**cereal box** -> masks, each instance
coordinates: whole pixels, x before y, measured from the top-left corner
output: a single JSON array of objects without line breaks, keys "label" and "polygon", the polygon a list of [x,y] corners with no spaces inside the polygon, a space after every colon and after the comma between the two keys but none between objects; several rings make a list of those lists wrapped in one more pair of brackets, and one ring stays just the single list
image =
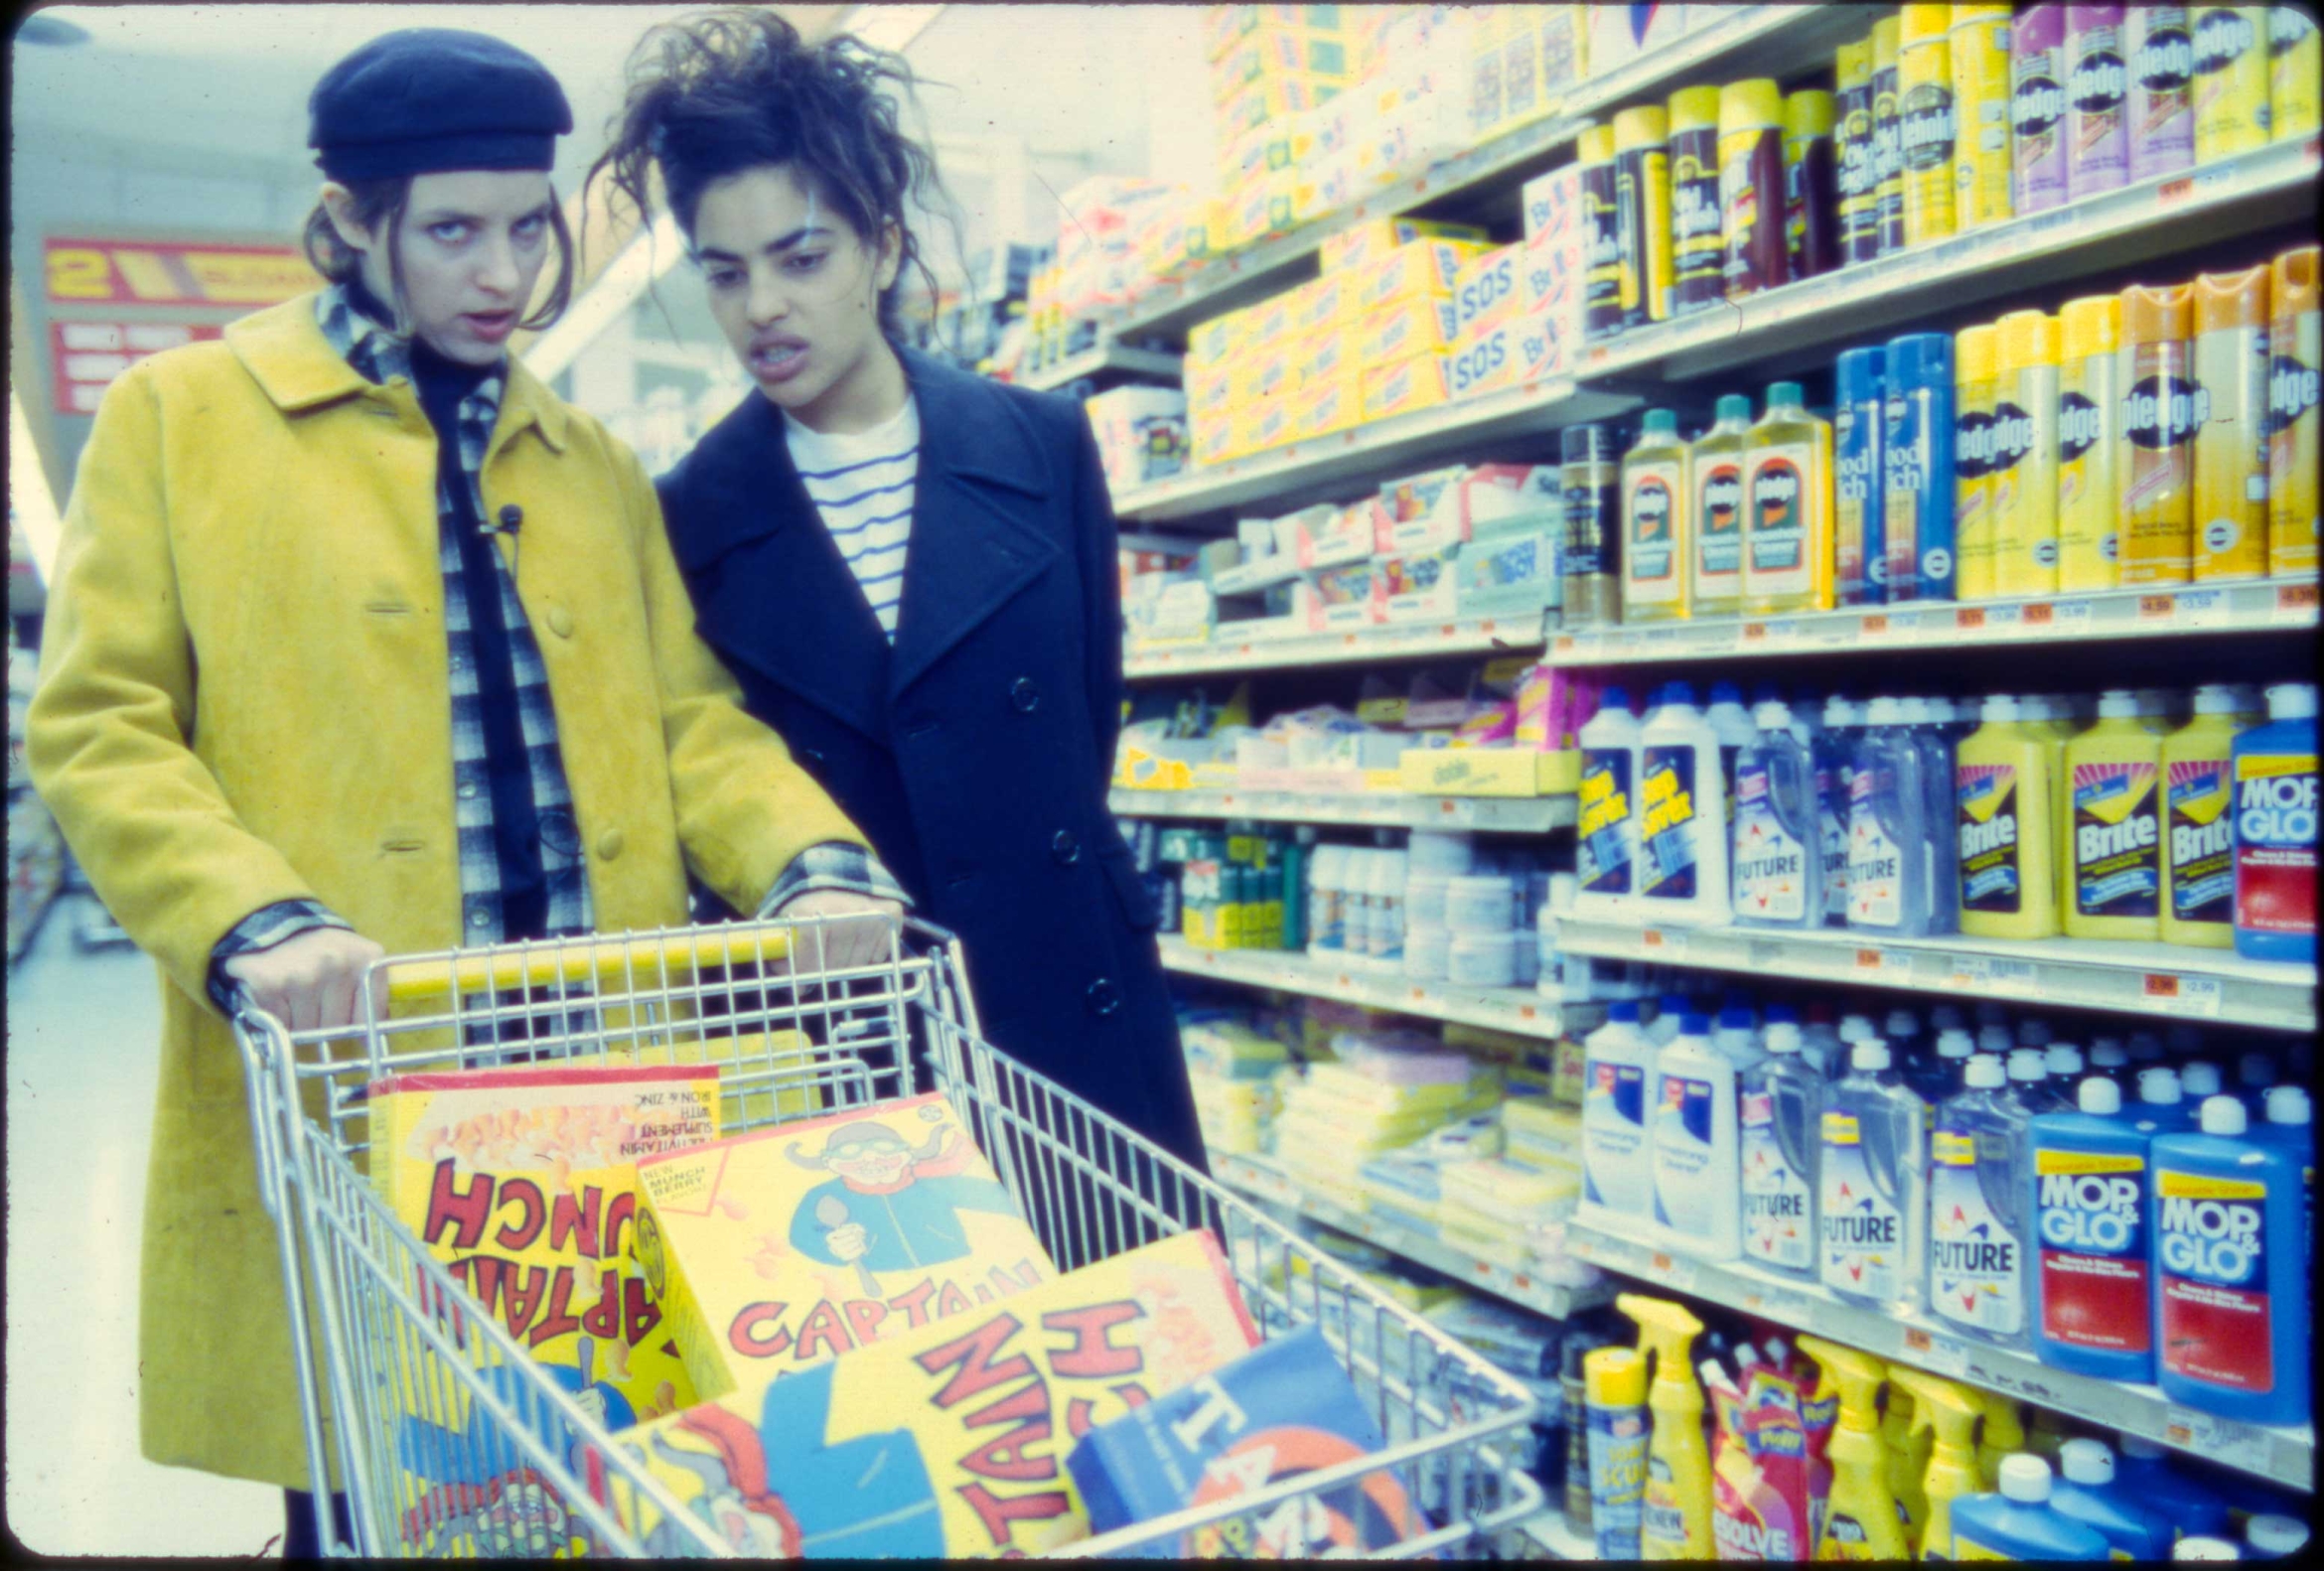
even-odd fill
[{"label": "cereal box", "polygon": [[1521,245],[1506,245],[1481,254],[1464,263],[1457,275],[1454,292],[1458,335],[1463,344],[1473,343],[1518,314],[1521,297]]},{"label": "cereal box", "polygon": [[777,1127],[639,1164],[639,1180],[652,1222],[637,1246],[640,1262],[668,1318],[695,1389],[705,1395],[754,1394],[770,1381],[896,1334],[1026,1288],[1055,1275],[1050,1258],[942,1094],[929,1094]]},{"label": "cereal box", "polygon": [[[378,1196],[551,1377],[608,1427],[620,1429],[691,1404],[697,1397],[637,1262],[637,1160],[714,1140],[719,1126],[719,1070],[703,1067],[533,1067],[399,1075],[373,1082],[368,1091],[372,1184]],[[510,1510],[562,1521],[561,1503],[450,1381],[404,1374],[395,1449],[404,1466],[397,1505],[405,1547],[430,1555],[491,1552]]]},{"label": "cereal box", "polygon": [[1453,300],[1436,297],[1413,297],[1366,313],[1349,332],[1350,352],[1356,364],[1364,370],[1422,355],[1451,349],[1457,339],[1457,309]]},{"label": "cereal box", "polygon": [[[1259,1341],[1217,1243],[1201,1231],[1173,1236],[935,1324],[907,1331],[754,1391],[703,1404],[620,1436],[615,1443],[668,1489],[689,1514],[747,1558],[974,1557],[1036,1553],[1089,1535],[1087,1507],[1065,1460],[1084,1434],[1241,1357]],[[606,1480],[606,1504],[652,1555],[683,1553],[687,1540],[619,1477]]]}]

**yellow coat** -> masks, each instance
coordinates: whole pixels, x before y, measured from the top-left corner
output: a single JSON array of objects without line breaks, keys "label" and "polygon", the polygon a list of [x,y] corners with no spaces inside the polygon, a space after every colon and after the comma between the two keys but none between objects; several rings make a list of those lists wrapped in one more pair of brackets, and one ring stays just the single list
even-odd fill
[{"label": "yellow coat", "polygon": [[[253,910],[287,898],[317,898],[392,953],[453,947],[461,934],[434,434],[405,379],[372,387],[330,350],[308,296],[234,324],[221,343],[192,346],[139,363],[107,393],[79,466],[54,573],[40,688],[28,714],[27,757],[35,780],[99,897],[162,970],[165,1029],[144,1226],[139,1354],[143,1452],[155,1462],[308,1488],[275,1233],[258,1196],[244,1071],[228,1026],[206,1001],[208,959],[219,937]],[[737,909],[753,910],[795,855],[814,843],[863,839],[771,731],[739,709],[734,681],[696,638],[651,483],[633,453],[514,365],[481,477],[488,517],[511,501],[523,507],[515,584],[545,662],[598,924],[608,930],[683,923],[687,865]]]}]

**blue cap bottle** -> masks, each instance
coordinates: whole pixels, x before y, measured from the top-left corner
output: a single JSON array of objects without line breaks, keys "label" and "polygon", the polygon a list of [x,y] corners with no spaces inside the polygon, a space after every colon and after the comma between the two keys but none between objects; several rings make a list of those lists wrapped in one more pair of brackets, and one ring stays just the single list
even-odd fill
[{"label": "blue cap bottle", "polygon": [[1924,600],[1950,601],[1956,598],[1954,430],[1955,380],[1952,338],[1941,333],[1905,334],[1887,345],[1885,359],[1884,498],[1882,519],[1887,557],[1887,598],[1891,603]]}]

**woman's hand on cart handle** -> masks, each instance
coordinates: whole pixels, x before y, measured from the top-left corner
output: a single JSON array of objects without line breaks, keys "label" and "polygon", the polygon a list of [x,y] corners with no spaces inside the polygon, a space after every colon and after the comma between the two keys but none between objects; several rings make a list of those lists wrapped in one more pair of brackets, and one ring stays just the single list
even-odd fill
[{"label": "woman's hand on cart handle", "polygon": [[[781,921],[823,919],[821,923],[798,928],[792,965],[799,971],[838,970],[883,963],[893,956],[905,908],[897,902],[841,890],[815,890],[786,903],[775,916]],[[818,933],[828,951],[822,955],[815,952]]]},{"label": "woman's hand on cart handle", "polygon": [[[224,969],[251,1006],[274,1016],[294,1032],[350,1026],[362,1018],[361,992],[367,969],[386,953],[380,945],[350,930],[332,928],[309,929],[269,948],[238,955],[224,962]],[[383,1015],[386,1005],[383,976],[373,982],[375,1011]]]}]

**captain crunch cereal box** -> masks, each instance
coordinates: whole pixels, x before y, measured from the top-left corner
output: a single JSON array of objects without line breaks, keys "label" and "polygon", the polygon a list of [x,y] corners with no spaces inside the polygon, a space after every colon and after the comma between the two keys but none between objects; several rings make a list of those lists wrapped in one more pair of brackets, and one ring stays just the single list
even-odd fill
[{"label": "captain crunch cereal box", "polygon": [[697,1391],[706,1396],[756,1396],[770,1381],[1048,1280],[1055,1266],[944,1097],[932,1093],[777,1127],[639,1164],[639,1184],[648,1207],[637,1253]]},{"label": "captain crunch cereal box", "polygon": [[[729,1395],[618,1436],[615,1443],[655,1478],[707,1531],[748,1558],[957,1558],[1038,1553],[1089,1535],[1087,1507],[1065,1461],[1083,1435],[1242,1357],[1259,1339],[1214,1238],[1186,1232],[886,1339],[749,1393]],[[623,1478],[608,1475],[605,1503],[654,1557],[686,1552],[688,1540]]]},{"label": "captain crunch cereal box", "polygon": [[[368,1091],[372,1185],[382,1200],[552,1379],[609,1428],[620,1429],[690,1405],[698,1398],[636,1260],[639,1160],[716,1140],[720,1119],[719,1069],[701,1067],[525,1067],[399,1075],[373,1082]],[[541,1531],[564,1544],[561,1502],[459,1387],[416,1348],[398,1366],[396,1450],[403,1467],[398,1512],[404,1546],[429,1555],[495,1553]]]}]

